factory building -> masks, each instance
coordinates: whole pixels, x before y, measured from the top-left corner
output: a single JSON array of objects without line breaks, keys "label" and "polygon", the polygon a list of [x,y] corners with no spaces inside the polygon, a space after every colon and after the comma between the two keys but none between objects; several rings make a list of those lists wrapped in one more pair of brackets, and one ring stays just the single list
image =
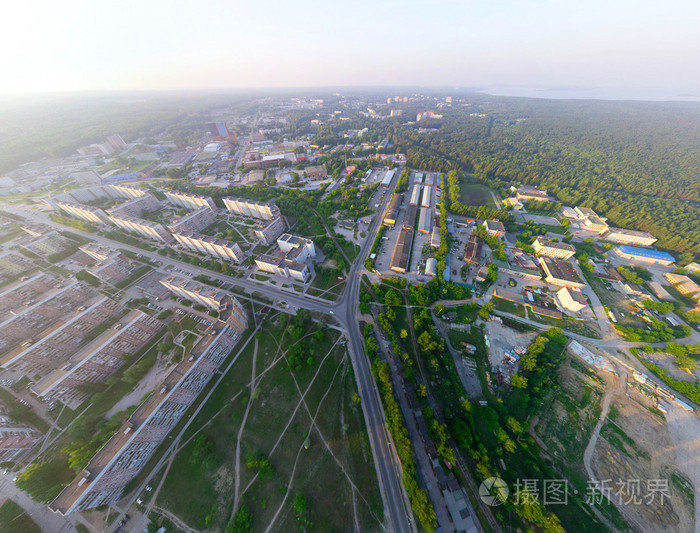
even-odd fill
[{"label": "factory building", "polygon": [[419,215],[418,230],[420,233],[427,234],[431,233],[433,226],[434,221],[433,219],[432,208],[421,207]]},{"label": "factory building", "polygon": [[385,213],[383,221],[384,225],[393,227],[396,223],[397,218],[400,211],[400,207],[403,199],[403,195],[395,193]]},{"label": "factory building", "polygon": [[421,206],[427,208],[431,207],[432,199],[432,194],[433,188],[430,186],[425,186],[423,192],[422,202]]},{"label": "factory building", "polygon": [[419,185],[414,185],[411,194],[409,205],[418,205],[421,191],[421,186]]},{"label": "factory building", "polygon": [[676,261],[671,255],[665,252],[625,245],[618,245],[614,251],[619,257],[635,262],[650,264],[656,264],[666,266],[670,266]]},{"label": "factory building", "polygon": [[408,272],[411,248],[413,239],[413,230],[403,227],[400,230],[392,255],[390,265],[390,269],[397,272],[404,273]]}]

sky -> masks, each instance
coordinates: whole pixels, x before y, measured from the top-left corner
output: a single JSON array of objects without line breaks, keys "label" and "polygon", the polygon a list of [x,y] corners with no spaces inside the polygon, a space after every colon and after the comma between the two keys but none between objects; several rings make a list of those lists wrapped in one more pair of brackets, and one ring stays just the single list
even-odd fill
[{"label": "sky", "polygon": [[498,94],[531,92],[542,95],[608,95],[619,98],[700,100],[700,41],[696,27],[700,16],[700,2],[665,0],[515,1],[495,0],[377,0],[327,1],[215,0],[200,2],[173,0],[25,0],[6,7],[0,34],[0,94],[81,91],[215,89],[261,87],[414,86],[452,86],[480,88]]}]

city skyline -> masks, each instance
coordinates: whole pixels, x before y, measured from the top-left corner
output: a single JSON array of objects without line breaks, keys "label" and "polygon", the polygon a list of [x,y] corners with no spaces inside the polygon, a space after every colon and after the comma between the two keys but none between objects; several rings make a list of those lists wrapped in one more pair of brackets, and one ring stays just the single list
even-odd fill
[{"label": "city skyline", "polygon": [[700,73],[688,61],[700,53],[692,22],[700,7],[689,2],[674,2],[673,9],[662,9],[652,2],[617,1],[611,5],[598,1],[584,6],[554,3],[498,2],[486,5],[448,1],[438,5],[420,1],[399,4],[393,0],[317,6],[307,1],[278,5],[268,1],[249,4],[216,0],[201,9],[156,0],[147,4],[88,3],[81,0],[70,0],[59,5],[41,1],[13,7],[18,22],[0,36],[3,70],[10,74],[0,84],[0,95],[84,91],[189,90],[240,88],[360,86],[449,86],[470,87],[496,94],[559,98],[700,99]]}]

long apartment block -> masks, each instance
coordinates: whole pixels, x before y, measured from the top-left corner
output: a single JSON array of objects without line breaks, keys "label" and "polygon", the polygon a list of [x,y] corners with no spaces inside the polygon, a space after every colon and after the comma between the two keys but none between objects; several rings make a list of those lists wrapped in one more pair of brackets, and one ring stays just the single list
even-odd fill
[{"label": "long apartment block", "polygon": [[175,294],[181,297],[201,304],[211,309],[219,312],[219,320],[228,324],[241,333],[247,328],[247,313],[239,301],[234,295],[227,291],[203,284],[187,278],[172,275],[160,281],[162,285]]},{"label": "long apartment block", "polygon": [[201,252],[211,256],[237,263],[241,263],[245,259],[245,255],[238,244],[221,239],[195,232],[182,232],[180,233],[174,232],[173,237],[183,246],[195,252]]},{"label": "long apartment block", "polygon": [[208,207],[215,212],[217,208],[212,198],[195,194],[172,191],[165,192],[166,199],[173,205],[189,209],[199,209],[204,207]]},{"label": "long apartment block", "polygon": [[236,214],[267,220],[271,219],[279,214],[279,208],[272,203],[249,200],[238,198],[226,197],[222,199],[227,210]]},{"label": "long apartment block", "polygon": [[108,222],[108,215],[101,209],[81,204],[64,201],[56,201],[55,204],[58,208],[75,217],[90,222],[103,224]]},{"label": "long apartment block", "polygon": [[172,232],[197,232],[202,230],[214,223],[216,220],[216,214],[210,207],[202,207],[183,216],[166,227]]},{"label": "long apartment block", "polygon": [[115,225],[124,229],[138,233],[144,237],[168,243],[172,242],[172,237],[165,227],[160,224],[150,221],[129,216],[108,216],[109,220]]},{"label": "long apartment block", "polygon": [[104,505],[118,500],[127,484],[139,473],[187,410],[194,402],[240,339],[241,334],[227,324],[221,323],[221,328],[216,331],[214,336],[204,336],[193,349],[189,358],[185,358],[166,378],[111,439],[103,446],[71,484],[65,488],[49,506],[53,511],[63,515]]}]

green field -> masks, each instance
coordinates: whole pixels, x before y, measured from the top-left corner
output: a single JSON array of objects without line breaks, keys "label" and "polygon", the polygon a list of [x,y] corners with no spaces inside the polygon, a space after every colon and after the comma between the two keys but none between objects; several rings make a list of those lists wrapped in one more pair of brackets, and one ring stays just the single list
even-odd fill
[{"label": "green field", "polygon": [[485,205],[491,207],[495,207],[491,194],[492,190],[487,186],[479,183],[467,182],[462,182],[460,185],[460,199],[462,203],[466,205],[477,206]]},{"label": "green field", "polygon": [[8,498],[0,507],[0,533],[41,533],[41,529],[30,517],[23,508]]},{"label": "green field", "polygon": [[[224,531],[236,511],[251,515],[253,531],[262,531],[270,526],[277,531],[289,531],[301,528],[328,531],[346,530],[354,524],[361,532],[381,529],[382,506],[361,409],[352,399],[356,389],[347,353],[336,332],[309,323],[304,329],[290,324],[294,319],[285,314],[276,313],[263,320],[263,328],[248,346],[185,434],[183,446],[173,461],[156,504],[170,511],[193,528]],[[298,516],[293,503],[299,494],[307,500],[306,511]]]}]

